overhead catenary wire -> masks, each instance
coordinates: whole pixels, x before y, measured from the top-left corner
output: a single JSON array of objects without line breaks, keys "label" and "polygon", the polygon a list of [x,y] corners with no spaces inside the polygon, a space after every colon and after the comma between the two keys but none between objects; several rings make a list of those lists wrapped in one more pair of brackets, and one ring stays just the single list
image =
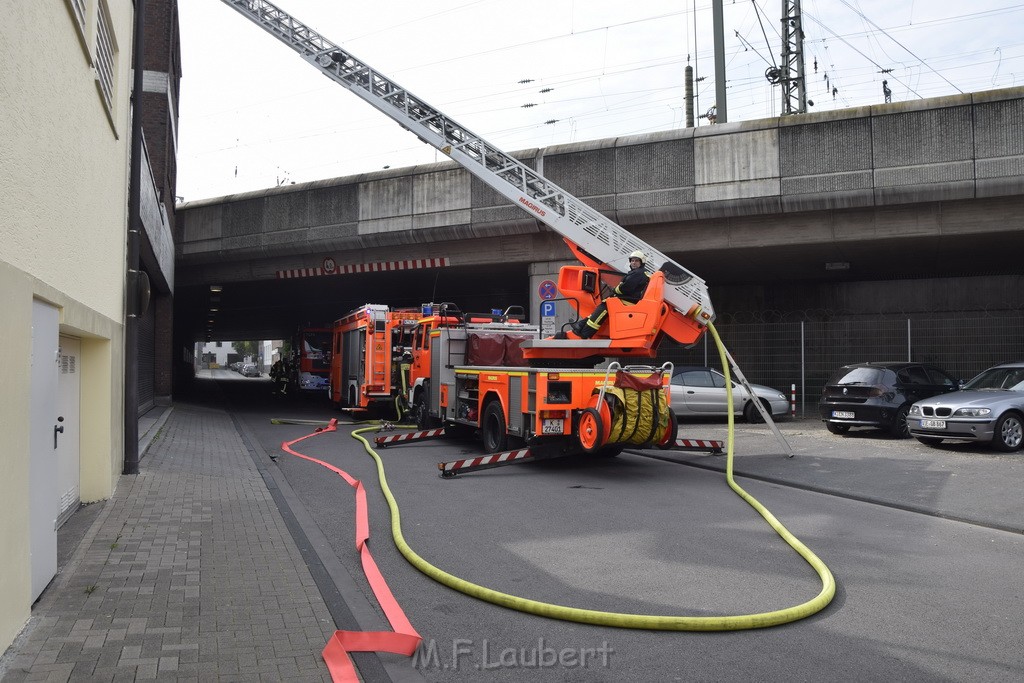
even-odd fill
[{"label": "overhead catenary wire", "polygon": [[876,29],[880,31],[916,59],[922,65],[926,67],[941,78],[958,92],[962,94],[962,91],[957,86],[947,79],[940,73],[931,68],[927,61],[917,56],[913,51],[891,36],[883,29],[865,15],[859,8],[855,8],[846,0],[840,0],[841,3],[857,13],[863,19]]},{"label": "overhead catenary wire", "polygon": [[[1007,86],[1024,70],[1017,66],[1023,57],[1014,40],[998,40],[1003,62],[994,76],[993,43],[983,49],[943,51],[939,56],[923,54],[918,44],[905,39],[910,31],[913,35],[952,23],[962,24],[967,31],[967,21],[992,22],[1024,10],[1024,5],[1014,4],[1003,7],[965,12],[938,18],[918,17],[918,21],[874,29],[868,26],[859,31],[827,30],[814,25],[807,35],[806,49],[820,55],[823,42],[815,39],[814,32],[833,43],[830,52],[835,64],[828,68],[831,83],[839,85],[839,99],[834,103],[818,100],[817,109],[881,100],[877,73],[884,68],[899,67],[889,78],[890,84],[914,97],[923,98],[953,92],[950,82],[962,91]],[[238,152],[270,145],[277,148],[258,159],[241,159],[249,173],[243,182],[255,182],[261,165],[269,175],[265,185],[273,185],[280,168],[288,168],[290,180],[301,181],[318,179],[310,174],[321,171],[334,176],[363,172],[375,166],[373,159],[394,166],[427,162],[402,159],[421,153],[419,146],[388,143],[375,150],[361,150],[358,145],[315,143],[320,132],[324,138],[345,136],[352,131],[367,130],[373,134],[357,136],[363,139],[384,140],[377,133],[389,129],[387,125],[373,127],[362,123],[360,116],[337,118],[332,126],[319,116],[313,116],[314,127],[300,131],[295,122],[306,119],[290,116],[287,126],[271,122],[269,111],[262,116],[268,121],[257,132],[243,132],[243,144],[229,149],[223,144],[204,147],[188,146],[190,125],[183,118],[182,179],[189,177],[187,168],[193,164],[208,168],[235,168]],[[623,116],[598,118],[593,113],[595,100],[565,96],[560,90],[557,98],[542,103],[546,110],[535,109],[537,124],[520,118],[521,125],[501,125],[511,122],[510,110],[529,111],[520,109],[523,100],[515,96],[514,89],[488,80],[453,78],[440,93],[450,99],[439,104],[466,108],[456,115],[479,112],[480,121],[497,120],[497,127],[475,124],[475,128],[488,132],[517,128],[523,130],[514,143],[526,147],[563,142],[572,134],[567,122],[579,122],[574,136],[586,139],[623,135],[628,131],[670,129],[680,125],[669,105],[636,101],[636,117]],[[679,86],[677,108],[683,103],[682,68],[688,61],[697,68],[696,78],[711,55],[688,37],[691,29],[697,32],[708,5],[696,3],[674,12],[657,12],[629,21],[609,21],[600,26],[568,26],[543,39],[545,46],[568,46],[562,51],[573,52],[571,40],[600,32],[643,30],[646,34],[665,17],[683,19],[679,29],[688,38],[673,59],[659,54],[661,64],[622,58],[625,53],[612,53],[610,45],[606,63],[599,54],[595,59],[598,67],[588,74],[577,69],[554,69],[530,73],[548,85],[567,80],[568,72],[578,72],[570,78],[579,91],[598,90],[613,104],[621,91],[634,90],[637,82],[673,82]],[[754,3],[742,5],[750,27],[739,31],[754,49],[745,54],[738,42],[728,47],[729,81],[726,86],[732,97],[738,98],[741,105],[730,108],[734,120],[774,114],[775,97],[770,94],[770,86],[744,77],[751,60],[764,64],[768,37],[762,22],[762,30],[753,29],[754,12],[765,13],[762,7]],[[291,102],[314,114],[321,112],[316,103],[326,89],[296,88],[296,92],[285,91],[273,87],[263,91],[274,95],[255,99],[233,99],[231,107],[203,115],[206,121],[217,126],[237,127],[237,122],[256,110],[285,108]],[[487,3],[462,2],[416,18],[372,26],[352,39],[376,40],[398,25],[405,32],[423,26],[425,36],[436,32],[429,25],[447,20],[446,11],[479,12]],[[857,54],[854,47],[870,55],[863,42],[882,32],[928,62],[916,70],[909,52],[907,65],[886,63]],[[507,45],[497,45],[486,50],[471,49],[445,56],[444,64],[472,63],[497,49],[508,49],[511,56],[522,45],[526,51],[538,48],[538,41],[509,40]],[[713,79],[697,80],[695,94],[699,105],[714,86]],[[403,73],[436,63],[432,60],[398,65],[397,71]],[[231,165],[209,163],[214,155],[232,155]],[[810,22],[821,18],[834,29],[837,25],[819,12],[812,12]],[[298,147],[286,148],[286,141],[305,141],[303,154]],[[335,159],[323,158],[323,150],[340,149]],[[815,82],[808,76],[808,86],[821,88],[821,74]],[[558,119],[564,123],[546,127],[542,121]],[[187,189],[182,193],[193,199],[196,191]],[[849,49],[854,58],[838,55]],[[507,109],[496,106],[506,97]],[[750,29],[763,35],[755,41]],[[277,154],[290,155],[288,159],[274,159]],[[850,7],[841,5],[844,11],[854,12]],[[244,191],[235,184],[231,191]],[[883,26],[876,16],[874,24]]]},{"label": "overhead catenary wire", "polygon": [[[850,45],[847,39],[853,37],[860,35],[866,35],[866,32],[861,32],[841,34],[837,33],[826,27],[825,27],[834,37]],[[276,98],[264,99],[245,106],[254,107],[276,99],[280,100],[292,98],[296,95],[294,94],[280,96]],[[470,59],[480,56],[482,52],[476,52],[449,58],[447,61]],[[958,19],[963,19],[975,16],[984,16],[997,12],[994,10],[979,12],[961,15]],[[623,22],[619,24],[605,26],[598,28],[590,29],[590,31],[596,31],[603,30],[617,26],[622,26],[631,23],[637,23],[645,20],[639,20],[632,22]],[[504,46],[499,49],[512,49],[532,44],[540,41],[531,41],[528,43],[520,43]],[[555,40],[569,36],[563,35],[564,36],[553,37],[542,39],[543,41]],[[941,20],[936,20],[920,25],[942,23],[949,23]],[[877,67],[882,67],[874,60],[864,55],[863,56],[868,59]],[[621,74],[632,73],[631,70],[626,69],[620,71]],[[419,68],[428,65],[420,64],[412,68]],[[679,60],[685,59],[685,56],[680,55]],[[1012,7],[1004,11],[1013,11]],[[671,15],[659,15],[658,18]],[[237,108],[228,111],[235,112]],[[437,64],[437,62],[432,62],[430,65]],[[587,79],[579,79],[584,82]],[[481,96],[482,97],[488,97],[491,95]],[[818,21],[815,17],[814,21]],[[388,29],[380,29],[383,31]],[[759,57],[763,58],[759,53]],[[303,93],[296,93],[300,95]]]}]

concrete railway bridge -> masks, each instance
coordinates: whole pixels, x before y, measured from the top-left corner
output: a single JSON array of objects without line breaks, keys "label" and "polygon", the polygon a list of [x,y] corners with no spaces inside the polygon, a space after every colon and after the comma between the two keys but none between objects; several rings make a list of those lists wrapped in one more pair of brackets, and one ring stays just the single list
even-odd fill
[{"label": "concrete railway bridge", "polygon": [[[750,380],[780,384],[796,377],[792,359],[779,360],[782,350],[821,344],[821,368],[812,369],[803,361],[799,372],[817,377],[836,362],[911,355],[941,362],[968,376],[995,361],[1024,356],[1024,87],[965,95],[670,131],[520,151],[515,156],[707,280],[723,333],[728,328],[754,368]],[[178,342],[284,337],[301,322],[329,322],[364,302],[412,306],[428,300],[457,302],[465,311],[523,304],[539,322],[541,288],[571,256],[559,237],[451,161],[377,172],[181,204],[177,209],[175,331]],[[665,349],[674,360],[704,362],[705,349]],[[212,284],[222,287],[212,330],[208,321]],[[568,306],[558,305],[557,323],[568,319]],[[919,330],[903,341],[903,327]]]}]

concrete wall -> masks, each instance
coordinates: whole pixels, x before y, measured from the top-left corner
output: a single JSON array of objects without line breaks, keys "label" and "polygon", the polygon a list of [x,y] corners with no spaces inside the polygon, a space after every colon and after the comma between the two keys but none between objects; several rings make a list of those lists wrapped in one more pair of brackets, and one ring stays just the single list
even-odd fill
[{"label": "concrete wall", "polygon": [[[828,301],[834,284],[876,282],[874,300],[895,312],[907,308],[953,311],[911,280],[1019,273],[1019,251],[1024,248],[1024,87],[958,96],[671,131],[520,151],[514,156],[708,281],[717,312],[762,310],[764,300],[800,308],[804,299]],[[531,317],[539,310],[538,285],[554,276],[556,265],[571,257],[560,238],[453,161],[335,179],[183,204],[179,207],[178,282],[185,287],[275,280],[279,271],[318,268],[328,255],[339,265],[446,257],[452,267],[470,270],[514,264],[529,272]],[[559,304],[558,323],[571,316],[565,304]],[[1015,309],[1021,302],[1018,296],[998,304]],[[807,298],[791,294],[814,290]],[[991,305],[979,299],[973,308]]]},{"label": "concrete wall", "polygon": [[[29,413],[32,307],[35,298],[59,308],[60,334],[81,338],[81,498],[87,502],[109,497],[114,490],[123,457],[123,316],[129,140],[130,63],[134,6],[131,0],[85,0],[84,28],[80,28],[69,2],[43,3],[27,2],[5,3],[5,20],[0,27],[0,92],[3,102],[0,133],[0,290],[5,298],[4,324],[0,326],[0,348],[5,349],[5,362],[0,365],[0,430],[6,441],[0,453],[0,498],[5,504],[0,520],[0,548],[4,549],[4,571],[0,572],[0,650],[6,649],[30,615],[29,500]],[[97,14],[105,6],[115,42],[113,106],[108,110],[99,94],[93,70]]]},{"label": "concrete wall", "polygon": [[[876,214],[901,206],[1024,195],[1024,87],[967,95],[705,127],[522,151],[518,158],[629,229],[664,223],[685,230],[685,249],[696,252],[723,248],[719,228],[701,229],[708,220],[764,217],[777,224],[804,215],[872,208]],[[179,267],[243,258],[291,258],[287,268],[315,267],[319,253],[349,251],[354,263],[367,255],[359,250],[400,250],[423,256],[423,243],[463,239],[496,239],[538,231],[534,220],[450,162],[323,181],[183,204],[179,211],[183,230]],[[508,260],[507,253],[478,248],[473,258],[480,262]],[[659,250],[671,251],[682,246],[658,243]]]}]

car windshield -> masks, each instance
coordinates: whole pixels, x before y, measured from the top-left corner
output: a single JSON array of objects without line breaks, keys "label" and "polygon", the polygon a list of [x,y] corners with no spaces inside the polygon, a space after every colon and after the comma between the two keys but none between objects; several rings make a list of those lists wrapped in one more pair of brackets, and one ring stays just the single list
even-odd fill
[{"label": "car windshield", "polygon": [[992,368],[981,373],[964,386],[964,390],[972,390],[995,389],[1018,391],[1024,391],[1024,368],[1016,367],[1012,368]]},{"label": "car windshield", "polygon": [[870,385],[881,384],[884,376],[884,369],[878,368],[856,367],[846,367],[840,369],[828,383],[832,385]]}]

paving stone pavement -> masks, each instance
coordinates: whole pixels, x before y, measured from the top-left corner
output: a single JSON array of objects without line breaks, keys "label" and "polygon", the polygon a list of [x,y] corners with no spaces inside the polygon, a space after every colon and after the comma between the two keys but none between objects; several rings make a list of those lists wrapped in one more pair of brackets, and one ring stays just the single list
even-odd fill
[{"label": "paving stone pavement", "polygon": [[150,444],[137,475],[122,475],[113,498],[106,502],[71,559],[36,604],[27,627],[3,657],[2,681],[131,681],[135,680],[222,681],[331,681],[321,653],[336,626],[266,486],[227,413],[214,409],[177,403]]}]

